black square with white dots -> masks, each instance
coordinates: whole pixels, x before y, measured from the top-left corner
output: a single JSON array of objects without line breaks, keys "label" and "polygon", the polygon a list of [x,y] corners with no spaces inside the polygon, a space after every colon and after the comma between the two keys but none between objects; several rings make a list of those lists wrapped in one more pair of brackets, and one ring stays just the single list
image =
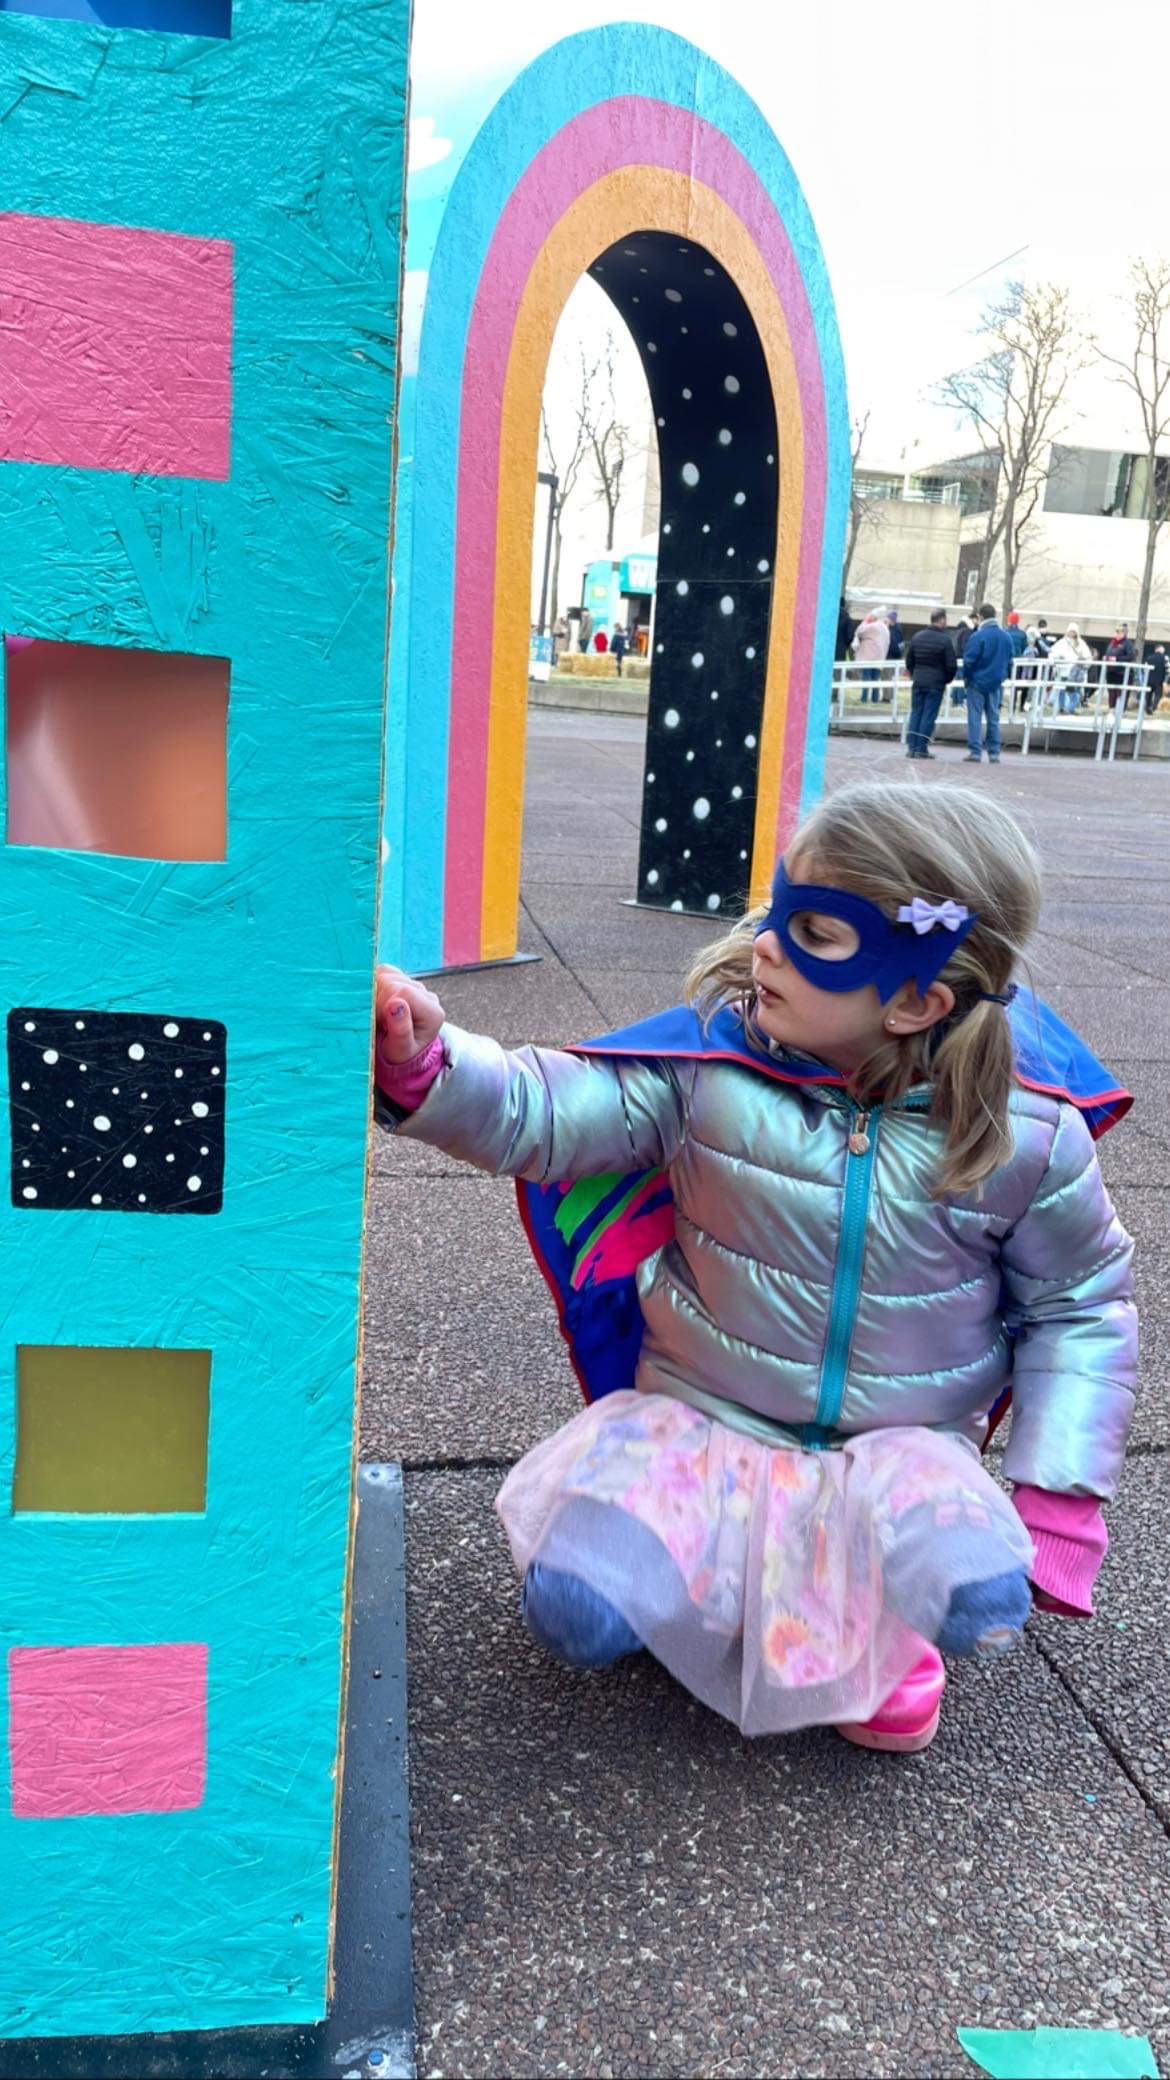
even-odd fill
[{"label": "black square with white dots", "polygon": [[214,1214],[223,1208],[226,1028],[216,1021],[191,1017],[25,1007],[8,1013],[8,1051],[13,1205],[28,1210]]}]

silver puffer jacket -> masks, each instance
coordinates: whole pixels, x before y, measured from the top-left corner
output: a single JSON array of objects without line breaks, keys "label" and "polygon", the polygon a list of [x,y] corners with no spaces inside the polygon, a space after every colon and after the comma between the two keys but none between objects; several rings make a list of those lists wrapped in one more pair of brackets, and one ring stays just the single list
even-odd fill
[{"label": "silver puffer jacket", "polygon": [[1013,1386],[1013,1426],[1004,1469],[1014,1481],[1108,1499],[1118,1480],[1133,1404],[1136,1352],[1130,1241],[1110,1205],[1087,1128],[1072,1105],[1019,1088],[1013,1096],[1014,1155],[985,1185],[982,1198],[931,1199],[942,1136],[927,1123],[925,1094],[869,1116],[868,1150],[850,1152],[856,1108],[833,1086],[792,1087],[720,1060],[615,1060],[534,1048],[508,1053],[492,1040],[444,1026],[446,1064],[418,1110],[397,1129],[496,1174],[557,1181],[658,1165],[668,1168],[676,1205],[677,1237],[640,1266],[639,1286],[646,1327],[636,1385],[709,1405],[711,1395],[739,1410],[822,1443],[877,1427],[928,1424],[982,1439],[986,1415],[1007,1383]]}]

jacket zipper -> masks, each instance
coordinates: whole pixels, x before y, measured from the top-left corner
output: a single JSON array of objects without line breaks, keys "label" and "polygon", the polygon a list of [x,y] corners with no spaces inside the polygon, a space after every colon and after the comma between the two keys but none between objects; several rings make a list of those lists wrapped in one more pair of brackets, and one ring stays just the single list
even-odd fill
[{"label": "jacket zipper", "polygon": [[[835,1269],[813,1431],[832,1432],[840,1413],[862,1277],[870,1196],[879,1135],[880,1106],[866,1113],[851,1103],[847,1161],[840,1241]],[[817,1440],[811,1435],[806,1440],[816,1448]]]}]

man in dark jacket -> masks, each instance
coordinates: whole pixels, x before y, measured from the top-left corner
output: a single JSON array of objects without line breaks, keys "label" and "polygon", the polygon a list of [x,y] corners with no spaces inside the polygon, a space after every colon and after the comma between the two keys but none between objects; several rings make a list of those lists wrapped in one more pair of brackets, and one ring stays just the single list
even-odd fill
[{"label": "man in dark jacket", "polygon": [[1154,712],[1165,694],[1168,663],[1166,650],[1164,644],[1157,644],[1149,661],[1149,673],[1146,692],[1146,712]]},{"label": "man in dark jacket", "polygon": [[946,686],[954,679],[957,669],[957,657],[951,636],[946,632],[946,610],[941,608],[932,613],[929,627],[916,633],[905,650],[904,665],[912,680],[911,711],[907,734],[907,757],[912,758],[933,758],[929,746]]},{"label": "man in dark jacket", "polygon": [[1129,633],[1127,624],[1120,624],[1106,651],[1106,677],[1109,705],[1111,709],[1115,708],[1119,697],[1126,690],[1126,698],[1123,702],[1123,714],[1127,704],[1128,692],[1124,667],[1136,662],[1136,647]]},{"label": "man in dark jacket", "polygon": [[990,763],[999,763],[1001,744],[999,719],[1003,683],[1010,671],[1013,659],[1013,648],[1006,630],[999,624],[995,607],[985,603],[979,610],[979,625],[967,644],[964,656],[964,670],[968,715],[968,761],[981,763],[985,723],[987,752]]},{"label": "man in dark jacket", "polygon": [[1012,650],[1013,657],[1022,656],[1027,646],[1027,638],[1025,630],[1020,624],[1019,612],[1012,611],[1007,618],[1006,631]]}]

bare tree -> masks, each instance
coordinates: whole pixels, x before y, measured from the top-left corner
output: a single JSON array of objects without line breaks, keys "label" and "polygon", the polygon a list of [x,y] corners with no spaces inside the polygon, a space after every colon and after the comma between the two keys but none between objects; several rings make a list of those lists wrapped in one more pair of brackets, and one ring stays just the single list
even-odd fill
[{"label": "bare tree", "polygon": [[586,380],[586,356],[582,349],[583,390],[590,402],[589,440],[599,485],[599,496],[606,508],[607,521],[606,550],[613,549],[623,473],[632,448],[631,431],[617,409],[615,376],[618,350],[613,332],[606,333],[602,354],[593,371],[595,392]]},{"label": "bare tree", "polygon": [[936,387],[936,399],[968,420],[982,446],[992,487],[977,591],[985,593],[993,552],[1000,546],[1003,559],[1003,612],[1009,612],[1026,537],[1052,466],[1052,446],[1064,429],[1066,391],[1071,376],[1086,364],[1088,347],[1070,305],[1068,292],[1055,284],[1010,283],[1001,302],[988,306],[977,330],[988,341],[988,352],[972,367],[950,374]]},{"label": "bare tree", "polygon": [[560,610],[560,571],[562,554],[564,513],[577,485],[581,469],[589,450],[588,420],[584,396],[578,403],[573,417],[555,443],[543,400],[541,408],[541,429],[545,463],[549,472],[556,478],[556,487],[550,493],[552,501],[553,550],[550,592],[550,618],[555,623]]},{"label": "bare tree", "polygon": [[1135,640],[1137,659],[1141,661],[1145,645],[1158,537],[1170,514],[1170,456],[1162,452],[1170,438],[1170,258],[1136,258],[1130,267],[1132,331],[1129,357],[1116,356],[1095,343],[1097,357],[1114,371],[1114,380],[1128,389],[1138,401],[1144,434],[1146,546],[1139,595]]},{"label": "bare tree", "polygon": [[842,574],[842,595],[846,592],[862,523],[866,516],[866,502],[860,493],[857,481],[857,472],[871,414],[868,410],[853,422],[851,432],[851,473],[849,522],[845,557]]}]

